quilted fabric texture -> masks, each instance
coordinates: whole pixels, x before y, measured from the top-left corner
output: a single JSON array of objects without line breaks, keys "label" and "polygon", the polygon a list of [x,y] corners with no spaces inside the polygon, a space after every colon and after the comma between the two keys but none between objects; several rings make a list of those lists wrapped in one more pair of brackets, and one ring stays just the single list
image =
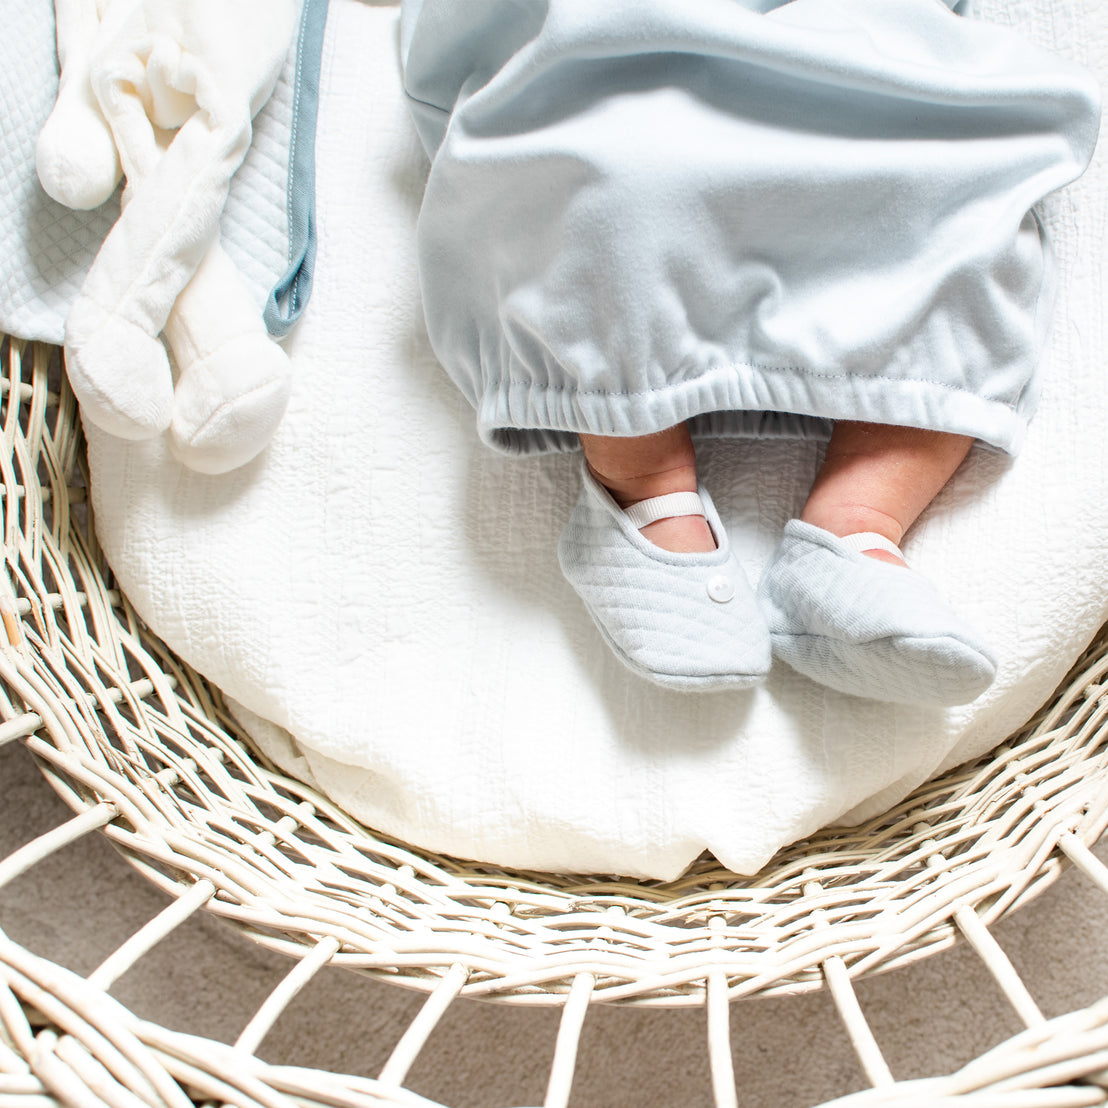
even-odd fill
[{"label": "quilted fabric texture", "polygon": [[699,490],[708,523],[719,544],[714,552],[695,555],[670,553],[643,539],[613,500],[582,465],[582,491],[559,542],[559,561],[564,574],[585,604],[611,648],[630,669],[664,687],[694,691],[748,687],[758,682],[770,669],[769,635],[753,594],[737,562],[708,492]]},{"label": "quilted fabric texture", "polygon": [[[574,457],[504,460],[477,442],[472,411],[431,357],[421,323],[412,239],[426,164],[400,96],[393,7],[335,0],[329,19],[317,153],[319,250],[313,298],[288,344],[296,375],[290,410],[266,454],[236,473],[213,479],[182,470],[158,443],[130,445],[90,434],[97,530],[122,586],[151,627],[236,699],[256,738],[272,755],[371,826],[420,846],[517,866],[673,877],[706,848],[739,871],[754,871],[780,846],[829,822],[875,814],[939,770],[991,748],[1036,711],[1108,613],[1108,390],[1103,389],[1104,259],[1108,185],[1102,152],[1085,177],[1045,207],[1063,279],[1041,407],[1017,462],[977,449],[903,545],[906,557],[998,653],[998,679],[974,704],[952,709],[884,705],[830,691],[778,663],[760,689],[692,696],[660,689],[628,672],[611,653],[557,566],[556,545],[580,490]],[[822,449],[815,441],[733,441],[704,443],[702,472],[748,580],[756,581],[809,489]],[[1003,20],[1101,73],[1108,73],[1108,7],[1099,0],[986,0],[981,16]]]},{"label": "quilted fabric texture", "polygon": [[73,212],[50,199],[40,187],[34,168],[34,144],[56,98],[58,76],[52,3],[48,0],[32,0],[9,6],[5,13],[5,33],[0,38],[0,285],[0,328],[19,336],[61,343],[65,318],[98,247],[119,214],[118,197],[92,212]]},{"label": "quilted fabric texture", "polygon": [[870,559],[828,532],[799,520],[791,520],[758,589],[766,612],[775,655],[814,680],[845,693],[900,703],[955,705],[972,701],[992,682],[996,664],[980,639],[944,602],[932,584],[916,572]]},{"label": "quilted fabric texture", "polygon": [[[19,337],[62,343],[65,320],[101,244],[119,215],[118,195],[91,212],[74,212],[50,199],[40,187],[34,168],[34,143],[56,99],[58,76],[52,0],[26,0],[5,13],[5,32],[0,43],[0,329]],[[286,266],[288,249],[287,208],[287,169],[293,98],[294,42],[270,100],[255,119],[252,146],[233,181],[221,224],[223,243],[229,255],[246,278],[260,309],[269,291]]]}]

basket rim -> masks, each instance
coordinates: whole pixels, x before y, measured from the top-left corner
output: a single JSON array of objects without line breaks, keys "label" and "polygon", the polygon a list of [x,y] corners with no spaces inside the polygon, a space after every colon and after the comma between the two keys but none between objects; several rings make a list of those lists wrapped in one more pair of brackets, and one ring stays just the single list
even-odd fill
[{"label": "basket rim", "polygon": [[373,832],[257,754],[229,714],[220,694],[152,635],[109,579],[84,495],[88,480],[76,403],[59,371],[56,348],[6,339],[0,348],[3,427],[10,449],[1,453],[9,573],[1,597],[0,675],[9,737],[21,732],[52,786],[76,812],[107,802],[117,813],[102,831],[145,876],[176,897],[206,879],[218,890],[205,907],[266,946],[297,956],[328,935],[340,942],[332,962],[421,989],[432,989],[455,964],[468,971],[462,994],[521,1003],[560,1003],[578,973],[594,974],[596,1000],[659,1005],[702,1004],[709,970],[724,968],[731,998],[820,989],[827,958],[841,957],[853,976],[890,969],[948,947],[959,934],[952,917],[967,904],[988,924],[1039,894],[1061,872],[1060,835],[1095,843],[1108,823],[1108,633],[1097,636],[1049,704],[998,750],[922,786],[889,812],[857,827],[829,828],[786,848],[754,878],[740,878],[705,857],[673,882],[538,873],[471,863],[407,846]]}]

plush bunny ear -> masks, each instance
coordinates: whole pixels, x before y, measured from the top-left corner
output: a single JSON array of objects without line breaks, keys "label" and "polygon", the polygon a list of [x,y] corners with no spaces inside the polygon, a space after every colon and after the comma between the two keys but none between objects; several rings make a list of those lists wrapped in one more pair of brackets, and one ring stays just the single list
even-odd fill
[{"label": "plush bunny ear", "polygon": [[[111,196],[120,178],[121,168],[113,136],[95,98],[90,81],[90,64],[101,28],[100,7],[107,8],[106,2],[98,5],[97,0],[55,0],[56,33],[60,72],[58,97],[54,108],[39,136],[36,148],[36,167],[42,187],[53,199],[69,208],[85,210],[97,207]],[[116,0],[117,7],[126,0]]]}]

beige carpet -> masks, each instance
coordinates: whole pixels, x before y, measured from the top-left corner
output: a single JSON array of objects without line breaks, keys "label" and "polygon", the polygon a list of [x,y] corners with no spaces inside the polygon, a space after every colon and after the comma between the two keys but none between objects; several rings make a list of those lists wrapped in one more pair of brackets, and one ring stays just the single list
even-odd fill
[{"label": "beige carpet", "polygon": [[[130,867],[95,833],[48,859],[0,892],[0,927],[23,946],[86,974],[165,904],[167,898]],[[1019,1024],[974,954],[963,945],[908,969],[860,982],[858,996],[897,1079],[950,1072],[1019,1030]],[[228,1041],[233,1040],[290,963],[244,939],[216,919],[202,913],[185,924],[117,983],[112,994],[140,1015],[169,1027]],[[571,1104],[582,1108],[710,1108],[703,1011],[696,1010],[631,1010],[599,1007],[586,1020]],[[451,1108],[499,1108],[542,1103],[559,1013],[468,1001],[453,1004],[411,1074],[406,1086]],[[806,1108],[866,1086],[828,997],[821,994],[737,1003],[732,1010],[734,1060],[742,1108]],[[421,996],[340,970],[320,974],[280,1020],[258,1053],[270,1060],[374,1077],[422,1001]],[[1038,900],[994,930],[1048,1017],[1090,1004],[1108,992],[1108,900],[1080,875],[1070,871]],[[62,821],[70,813],[47,786],[21,745],[0,748],[0,857]]]}]

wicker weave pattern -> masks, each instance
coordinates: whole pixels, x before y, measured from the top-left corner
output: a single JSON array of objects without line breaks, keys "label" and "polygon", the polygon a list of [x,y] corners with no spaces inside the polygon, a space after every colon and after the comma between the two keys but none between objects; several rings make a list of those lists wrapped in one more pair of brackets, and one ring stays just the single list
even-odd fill
[{"label": "wicker weave pattern", "polygon": [[[87,1088],[95,1088],[104,1102],[183,1108],[214,1100],[249,1108],[336,1105],[363,1108],[442,1108],[430,1101],[383,1081],[270,1065],[236,1047],[167,1030],[141,1020],[90,983],[6,940],[0,940],[0,979],[11,991],[0,992],[0,1104],[10,1108],[51,1108],[55,1105],[88,1103]],[[950,1076],[905,1082],[856,1094],[825,1104],[824,1108],[972,1108],[983,1103],[998,1108],[1074,1108],[1107,1104],[1103,1071],[1108,1055],[1108,1001],[1021,1033]]]},{"label": "wicker weave pattern", "polygon": [[[368,831],[309,789],[269,767],[245,744],[214,689],[165,650],[111,585],[89,518],[82,444],[75,403],[60,375],[57,351],[6,339],[1,349],[2,488],[8,572],[0,589],[0,742],[24,738],[56,790],[78,814],[56,842],[100,828],[138,869],[177,899],[178,916],[203,908],[222,916],[253,939],[298,959],[286,994],[326,963],[346,966],[430,992],[422,1021],[400,1046],[384,1085],[396,1089],[440,1013],[459,995],[565,1007],[548,1105],[566,1103],[577,1034],[589,1004],[707,1005],[713,1074],[719,1105],[735,1103],[726,1040],[728,1000],[829,986],[876,1091],[849,1103],[878,1105],[891,1078],[854,999],[849,979],[913,962],[964,935],[973,943],[1026,1023],[1048,1042],[1054,1036],[986,928],[1054,881],[1067,853],[1108,889],[1108,874],[1087,851],[1108,823],[1108,659],[1103,635],[1090,649],[1054,702],[994,756],[926,785],[886,817],[859,828],[824,832],[782,852],[756,879],[738,878],[706,858],[675,883],[510,872],[417,852]],[[49,966],[8,942],[0,952],[13,993],[45,1014],[68,1042],[69,1020],[42,990],[64,992]],[[201,1056],[220,1069],[217,1048],[194,1048],[113,1008],[108,1016],[182,1082]],[[0,998],[0,1019],[10,1051],[27,1061],[33,1048],[24,1024]],[[253,1049],[283,1006],[280,998],[245,1031],[239,1051]],[[420,1103],[412,1098],[372,1101],[379,1093],[348,1080],[337,1103]],[[293,1079],[255,1060],[252,1077],[274,1091]],[[1108,1014],[1087,1012],[1090,1050],[1101,1051]],[[35,859],[30,855],[0,863],[0,885]],[[118,960],[126,966],[146,948],[138,939]],[[236,1103],[278,1103],[241,1089]],[[109,988],[112,971],[86,987]],[[967,1078],[941,1095],[962,1095]],[[146,1103],[181,1103],[167,1093]]]},{"label": "wicker weave pattern", "polygon": [[222,1043],[168,1030],[140,1019],[85,980],[5,939],[0,940],[0,977],[10,990],[0,993],[9,1003],[0,1002],[0,1102],[11,1108],[42,1108],[46,1105],[91,1104],[90,1087],[106,1104],[150,1105],[159,1108],[193,1108],[194,1103],[211,1100],[260,1108],[293,1104],[344,1104],[359,1108],[440,1108],[427,1099],[373,1080],[268,1065],[253,1056]]},{"label": "wicker weave pattern", "polygon": [[79,434],[68,388],[52,404],[49,349],[8,345],[6,395],[22,399],[3,412],[5,504],[12,591],[0,600],[10,643],[0,661],[0,673],[14,696],[5,707],[6,731],[39,731],[30,746],[51,769],[54,783],[76,810],[105,801],[118,813],[105,831],[154,880],[176,894],[207,878],[219,891],[209,906],[264,943],[294,953],[328,935],[342,944],[333,961],[429,988],[454,963],[466,966],[466,994],[546,1001],[584,971],[596,975],[596,999],[701,1003],[707,970],[724,968],[732,997],[819,985],[823,960],[837,954],[857,973],[894,966],[953,941],[955,910],[970,904],[987,924],[1037,891],[1057,874],[1056,841],[1067,830],[1092,843],[1105,826],[1108,794],[1099,771],[1108,757],[1100,727],[1108,713],[1100,684],[1108,663],[1083,670],[1046,714],[994,758],[924,787],[884,820],[855,829],[827,832],[786,850],[755,880],[740,879],[706,860],[676,882],[666,884],[511,873],[416,853],[372,834],[306,788],[260,765],[220,706],[218,695],[146,633],[124,599],[101,584],[106,574],[87,518]]}]

